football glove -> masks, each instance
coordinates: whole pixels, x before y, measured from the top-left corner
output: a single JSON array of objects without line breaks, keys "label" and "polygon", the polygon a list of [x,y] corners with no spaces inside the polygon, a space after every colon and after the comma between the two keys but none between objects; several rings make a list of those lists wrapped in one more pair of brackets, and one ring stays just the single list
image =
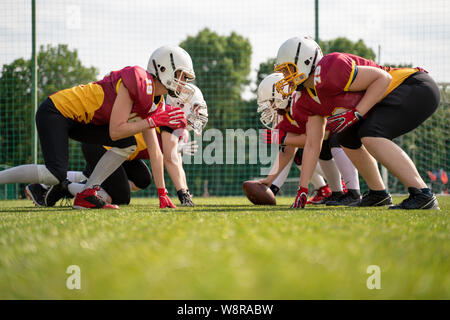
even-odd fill
[{"label": "football glove", "polygon": [[283,144],[286,134],[283,130],[279,129],[274,130],[266,129],[262,132],[262,138],[265,143],[270,144],[279,144],[279,145]]},{"label": "football glove", "polygon": [[158,188],[157,191],[159,198],[160,206],[161,210],[163,208],[176,208],[176,207],[172,202],[168,196],[168,194],[167,189],[163,188]]},{"label": "football glove", "polygon": [[182,153],[190,156],[194,155],[198,150],[198,146],[197,141],[193,140],[188,142],[180,141],[178,143],[177,149],[178,153]]},{"label": "football glove", "polygon": [[357,122],[363,119],[363,117],[355,108],[333,116],[330,116],[327,120],[326,130],[330,132],[330,135],[341,132],[347,129],[352,125]]},{"label": "football glove", "polygon": [[189,190],[181,189],[177,191],[177,194],[181,204],[181,206],[190,206],[188,207],[195,206],[195,205],[192,200],[192,196],[190,195]]},{"label": "football glove", "polygon": [[299,186],[296,198],[294,202],[291,206],[291,208],[304,208],[306,204],[307,200],[308,190],[308,188],[302,187]]},{"label": "football glove", "polygon": [[184,128],[186,125],[186,119],[182,110],[178,107],[171,107],[165,110],[159,108],[149,116],[146,118],[151,128],[160,127],[164,126],[169,127],[173,129]]}]

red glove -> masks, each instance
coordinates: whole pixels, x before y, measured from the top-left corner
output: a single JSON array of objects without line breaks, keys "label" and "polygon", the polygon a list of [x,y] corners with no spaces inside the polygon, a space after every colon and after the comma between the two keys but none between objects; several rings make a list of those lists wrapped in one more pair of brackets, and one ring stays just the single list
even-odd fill
[{"label": "red glove", "polygon": [[184,128],[186,125],[186,119],[183,111],[178,107],[167,106],[166,110],[159,108],[149,116],[148,115],[147,120],[151,128],[159,127],[164,126],[169,127],[173,129]]},{"label": "red glove", "polygon": [[168,196],[167,193],[168,195],[167,189],[163,188],[158,188],[157,191],[159,198],[160,204],[160,208],[168,208],[166,207],[172,208],[176,208],[176,207],[172,202]]},{"label": "red glove", "polygon": [[306,204],[307,200],[308,190],[308,188],[303,187],[299,187],[296,198],[294,202],[291,206],[291,208],[304,208]]},{"label": "red glove", "polygon": [[262,135],[261,135],[264,142],[268,144],[282,144],[283,140],[283,139],[286,135],[286,134],[283,130],[279,129],[271,130],[269,129],[265,129],[262,133]]},{"label": "red glove", "polygon": [[342,132],[355,123],[363,119],[363,117],[355,108],[333,116],[328,117],[327,122],[326,128],[330,133],[330,135],[336,133]]}]

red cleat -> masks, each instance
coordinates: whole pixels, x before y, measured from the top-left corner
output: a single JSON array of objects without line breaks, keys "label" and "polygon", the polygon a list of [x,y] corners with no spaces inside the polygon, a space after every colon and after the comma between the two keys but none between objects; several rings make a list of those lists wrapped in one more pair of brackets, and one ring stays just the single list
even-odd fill
[{"label": "red cleat", "polygon": [[315,192],[315,196],[307,201],[307,204],[322,204],[325,198],[329,197],[330,196],[332,192],[327,183],[326,185],[314,191]]},{"label": "red cleat", "polygon": [[100,186],[94,186],[84,190],[76,195],[73,206],[74,209],[101,209],[99,208],[108,209],[119,209],[119,205],[108,204],[102,199],[97,195],[97,191],[100,190]]},{"label": "red cleat", "polygon": [[342,180],[342,188],[345,195],[348,191],[347,187],[346,186],[345,182],[342,178],[341,182]]}]

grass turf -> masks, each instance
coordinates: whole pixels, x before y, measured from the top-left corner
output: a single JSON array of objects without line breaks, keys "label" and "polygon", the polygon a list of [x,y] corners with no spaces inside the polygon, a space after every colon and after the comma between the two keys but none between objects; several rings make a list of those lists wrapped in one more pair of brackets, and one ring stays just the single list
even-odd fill
[{"label": "grass turf", "polygon": [[[416,210],[412,211],[388,210],[381,208],[348,208],[311,206],[306,210],[289,210],[290,198],[280,198],[276,207],[252,206],[244,197],[230,198],[196,198],[197,207],[162,211],[157,208],[157,199],[133,199],[131,206],[123,206],[117,211],[111,210],[79,211],[66,207],[36,208],[27,200],[0,201],[0,299],[450,299],[450,234],[449,225],[450,197],[439,197],[441,211]],[[67,290],[66,281],[69,276],[66,271],[69,265],[78,265],[81,270],[81,290]],[[381,271],[381,289],[369,290],[365,284],[369,276],[366,269],[371,265],[378,265]]]}]

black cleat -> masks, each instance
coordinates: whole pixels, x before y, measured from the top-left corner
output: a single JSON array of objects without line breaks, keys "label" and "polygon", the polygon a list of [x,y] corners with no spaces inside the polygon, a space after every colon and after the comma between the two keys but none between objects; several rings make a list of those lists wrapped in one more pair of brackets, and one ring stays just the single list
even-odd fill
[{"label": "black cleat", "polygon": [[58,201],[63,198],[73,198],[73,195],[69,192],[68,187],[68,186],[71,182],[67,179],[62,182],[56,185],[54,185],[50,188],[46,194],[45,199],[45,205],[51,207],[55,205],[57,201]]},{"label": "black cleat", "polygon": [[340,199],[345,195],[343,191],[333,191],[331,195],[330,196],[325,198],[319,203],[317,204],[326,204],[326,205],[330,202],[338,201]]},{"label": "black cleat", "polygon": [[391,205],[392,203],[392,199],[391,195],[387,192],[383,194],[375,193],[371,190],[368,192],[364,193],[364,194],[361,200],[355,203],[350,204],[349,206],[356,207],[367,207],[382,206]]},{"label": "black cleat", "polygon": [[182,189],[181,189],[177,191],[177,194],[181,204],[181,206],[195,206],[195,205],[192,200],[192,197],[188,190]]},{"label": "black cleat", "polygon": [[420,189],[409,187],[408,192],[410,193],[409,197],[401,202],[400,204],[391,206],[387,209],[433,209],[440,210],[436,196],[433,194],[424,194]]},{"label": "black cleat", "polygon": [[361,200],[361,196],[357,190],[349,189],[347,193],[342,196],[337,200],[329,201],[325,204],[328,206],[349,206],[349,205],[357,203]]},{"label": "black cleat", "polygon": [[27,197],[28,198],[33,201],[33,202],[36,206],[41,207],[45,206],[45,197],[48,190],[40,184],[28,184],[25,189],[25,193]]}]

